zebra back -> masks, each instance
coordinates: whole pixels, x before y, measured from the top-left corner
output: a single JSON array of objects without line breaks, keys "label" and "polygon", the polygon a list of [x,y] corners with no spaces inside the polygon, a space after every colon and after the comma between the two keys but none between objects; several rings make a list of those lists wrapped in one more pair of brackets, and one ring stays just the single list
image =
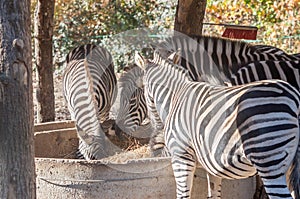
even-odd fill
[{"label": "zebra back", "polygon": [[294,53],[296,54],[291,54],[298,59],[300,59],[300,53]]},{"label": "zebra back", "polygon": [[92,44],[85,44],[87,45],[82,45],[78,47],[75,48],[67,54],[66,58],[66,62],[67,64],[71,61],[78,60],[82,60],[86,58],[95,47],[96,49],[96,46]]},{"label": "zebra back", "polygon": [[[201,76],[205,75],[214,79],[219,80],[218,84],[223,84],[228,81],[231,75],[235,73],[238,69],[249,62],[254,61],[277,60],[284,60],[288,61],[295,58],[295,56],[289,55],[279,49],[274,47],[272,48],[264,46],[256,46],[240,40],[227,39],[223,38],[206,36],[190,37],[179,35],[181,36],[175,36],[168,38],[164,41],[156,45],[156,49],[159,49],[161,55],[165,57],[172,52],[176,52],[180,48],[182,57],[181,64],[183,67],[187,68],[193,80],[197,81],[201,80]],[[270,51],[271,48],[274,51]]]},{"label": "zebra back", "polygon": [[297,56],[297,54],[288,54],[284,51],[283,50],[273,46],[267,45],[254,45],[254,48],[258,51],[263,54],[267,54],[272,57],[274,57],[270,60],[276,60],[289,61],[300,60],[300,57]]},{"label": "zebra back", "polygon": [[266,61],[259,61],[251,62],[240,68],[236,73],[231,76],[230,82],[234,85],[240,85],[256,81],[268,79],[278,79],[283,80],[291,84],[295,88],[300,92],[300,61],[277,61],[270,60]]}]

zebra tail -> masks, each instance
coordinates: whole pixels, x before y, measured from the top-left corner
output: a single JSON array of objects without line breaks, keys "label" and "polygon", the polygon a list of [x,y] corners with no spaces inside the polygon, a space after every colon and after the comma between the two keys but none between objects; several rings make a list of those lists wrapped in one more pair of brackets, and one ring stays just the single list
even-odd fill
[{"label": "zebra tail", "polygon": [[300,197],[300,163],[300,135],[299,138],[298,148],[292,163],[291,167],[291,171],[289,181],[290,186],[291,190],[293,190],[295,199],[299,199]]}]

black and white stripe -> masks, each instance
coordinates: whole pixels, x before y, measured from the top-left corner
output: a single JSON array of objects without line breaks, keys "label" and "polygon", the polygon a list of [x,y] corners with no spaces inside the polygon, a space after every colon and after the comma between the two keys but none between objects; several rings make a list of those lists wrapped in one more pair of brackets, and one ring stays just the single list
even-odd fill
[{"label": "black and white stripe", "polygon": [[263,54],[267,54],[268,56],[266,60],[283,60],[287,61],[300,60],[300,57],[295,54],[288,54],[284,51],[283,50],[273,46],[268,45],[264,45],[260,44],[261,45],[254,45],[253,47],[261,53]]},{"label": "black and white stripe", "polygon": [[277,61],[269,60],[267,61],[258,61],[249,63],[239,69],[236,73],[231,76],[230,81],[232,85],[239,85],[248,83],[260,80],[274,79],[278,79],[286,81],[296,88],[300,92],[300,61]]},{"label": "black and white stripe", "polygon": [[300,59],[300,53],[296,53],[292,55],[298,59]]},{"label": "black and white stripe", "polygon": [[[287,81],[292,85],[299,90],[299,62],[290,60],[298,60],[297,56],[288,54],[276,47],[264,45],[254,45],[241,41],[205,36],[192,38],[184,36],[176,36],[165,39],[167,40],[155,46],[166,58],[171,53],[180,49],[181,53],[181,64],[188,69],[189,73],[194,81],[201,81],[205,80],[216,85],[223,85],[225,81],[234,85],[261,80],[270,79],[281,79]],[[125,107],[120,107],[120,112],[125,114],[119,114],[122,118],[130,118],[130,115],[143,116],[137,111],[140,109],[132,104],[139,104],[141,107],[144,97],[141,93],[138,98],[132,98],[131,103],[135,109],[131,109],[129,117],[127,117],[125,112],[129,109]],[[160,150],[164,145],[163,137],[158,130],[153,136],[151,142],[152,149],[156,154],[160,154]],[[130,132],[138,128],[137,127],[144,118],[137,119],[136,116],[130,126]],[[257,75],[250,76],[246,79],[248,77],[243,77],[245,72],[251,65],[252,73]],[[119,123],[123,125],[123,129],[127,129],[124,122]],[[252,62],[252,60],[268,60],[266,61],[258,61]],[[275,60],[282,60],[280,61],[273,61]],[[232,75],[236,73],[238,75]]]},{"label": "black and white stripe", "polygon": [[[238,179],[250,177],[258,173],[262,179],[267,193],[270,199],[281,198],[293,199],[286,183],[286,177],[288,177],[291,188],[295,193],[295,197],[299,199],[299,168],[300,153],[299,140],[299,124],[298,119],[300,107],[300,97],[298,92],[292,85],[280,80],[272,80],[260,81],[249,84],[234,87],[214,86],[205,82],[194,82],[183,68],[155,55],[154,60],[147,62],[138,55],[136,59],[139,66],[145,69],[145,87],[146,99],[151,120],[158,129],[164,131],[167,148],[171,154],[174,173],[177,186],[177,198],[190,198],[193,176],[198,161],[209,174],[209,179],[215,184],[211,188],[209,198],[220,198],[221,178]],[[291,173],[287,175],[290,167]]]},{"label": "black and white stripe", "polygon": [[144,91],[143,80],[144,73],[139,67],[135,66],[125,71],[122,75],[118,81],[119,85],[120,98],[119,109],[116,120],[116,125],[115,129],[117,136],[122,132],[130,134],[134,133],[137,129],[137,127],[141,125],[147,115],[147,109],[144,95]]},{"label": "black and white stripe", "polygon": [[289,61],[297,59],[297,56],[287,54],[279,48],[263,45],[253,45],[240,40],[224,39],[224,38],[204,36],[196,37],[188,37],[184,35],[179,35],[168,38],[156,45],[156,49],[159,49],[161,54],[166,57],[171,53],[176,52],[179,48],[181,51],[181,65],[188,70],[193,80],[197,81],[201,80],[202,76],[204,75],[208,76],[210,80],[214,80],[216,84],[224,84],[232,74],[235,74],[238,69],[249,62],[258,61],[274,60]]},{"label": "black and white stripe", "polygon": [[116,93],[116,79],[114,71],[114,67],[112,58],[110,54],[105,48],[90,44],[86,44],[78,47],[72,50],[66,57],[66,66],[63,77],[63,88],[64,96],[67,102],[69,111],[72,119],[76,121],[77,132],[80,139],[79,152],[83,155],[85,159],[99,159],[107,156],[108,155],[106,138],[101,123],[109,118],[109,111],[115,99]]},{"label": "black and white stripe", "polygon": [[[287,81],[299,90],[299,76],[298,71],[299,67],[297,55],[290,55],[278,48],[272,46],[262,45],[252,45],[242,41],[204,36],[191,38],[183,35],[170,37],[156,45],[154,45],[164,57],[166,57],[173,52],[180,50],[181,56],[181,64],[184,68],[188,69],[189,73],[193,80],[198,81],[202,81],[204,80],[216,85],[224,85],[225,82],[230,83],[234,85],[243,83],[243,77],[238,74],[237,76],[240,82],[235,81],[233,75],[249,69],[247,69],[251,64],[251,69],[256,70],[257,75],[251,78],[250,82],[269,79],[281,79]],[[164,143],[160,134],[158,133],[152,137],[151,145],[154,150],[162,148]],[[130,129],[137,129],[137,122]],[[262,71],[267,71],[265,76]],[[264,61],[253,61],[254,60],[266,60]],[[139,96],[143,99],[143,94]],[[138,99],[137,103],[142,100]],[[244,76],[244,72],[240,74]],[[132,103],[135,103],[133,99]]]}]

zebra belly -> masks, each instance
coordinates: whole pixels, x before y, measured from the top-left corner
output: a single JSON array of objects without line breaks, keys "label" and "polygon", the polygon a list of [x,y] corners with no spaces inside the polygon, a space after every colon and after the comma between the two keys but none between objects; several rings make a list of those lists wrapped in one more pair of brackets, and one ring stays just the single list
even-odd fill
[{"label": "zebra belly", "polygon": [[[240,179],[249,177],[256,174],[256,170],[251,163],[245,156],[240,137],[240,133],[235,123],[231,124],[229,123],[235,121],[231,119],[237,116],[233,110],[228,111],[226,106],[219,107],[207,114],[206,115],[205,108],[202,108],[198,96],[191,97],[187,91],[182,97],[180,102],[175,103],[167,122],[172,130],[169,132],[173,132],[176,142],[181,146],[186,146],[191,145],[195,153],[197,160],[204,169],[213,175],[229,179]],[[197,109],[193,108],[195,104],[199,105]],[[171,139],[168,135],[165,140]]]}]

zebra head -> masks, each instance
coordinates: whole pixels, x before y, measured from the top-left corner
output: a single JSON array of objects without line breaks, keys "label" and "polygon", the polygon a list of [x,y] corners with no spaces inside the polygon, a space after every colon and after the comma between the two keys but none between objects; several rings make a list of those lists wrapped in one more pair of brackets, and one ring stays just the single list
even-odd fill
[{"label": "zebra head", "polygon": [[137,127],[141,125],[147,114],[147,109],[144,94],[143,82],[143,78],[144,72],[138,67],[134,65],[128,68],[128,70],[123,73],[119,80],[119,85],[120,105],[118,114],[116,120],[115,130],[117,135],[121,135],[121,132],[131,134],[136,131]]},{"label": "zebra head", "polygon": [[[114,155],[116,153],[121,151],[119,147],[115,145],[109,139],[104,133],[104,131],[102,127],[103,126],[99,124],[97,128],[92,132],[87,132],[83,129],[77,124],[76,123],[77,136],[78,134],[79,142],[78,149],[76,153],[77,158],[81,159],[92,160],[96,160],[104,158],[110,156]],[[106,125],[112,121],[107,121],[103,123]]]}]

